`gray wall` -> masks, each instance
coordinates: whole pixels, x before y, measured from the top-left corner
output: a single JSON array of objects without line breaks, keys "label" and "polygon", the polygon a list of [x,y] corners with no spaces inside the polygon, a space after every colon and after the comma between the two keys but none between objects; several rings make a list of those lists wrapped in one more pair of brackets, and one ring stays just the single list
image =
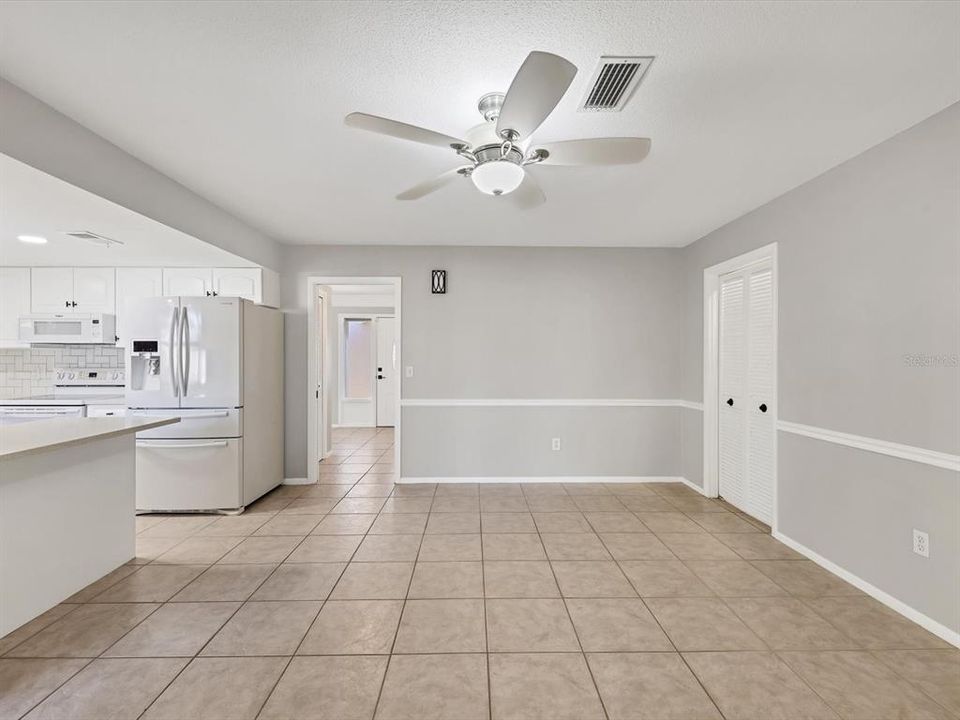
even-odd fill
[{"label": "gray wall", "polygon": [[281,251],[279,244],[198,195],[0,77],[0,151],[40,170],[220,248],[272,269],[279,270]]},{"label": "gray wall", "polygon": [[[402,364],[415,366],[415,377],[402,380],[402,398],[677,398],[681,390],[682,300],[680,251],[665,249],[476,248],[464,247],[313,247],[287,248],[283,277],[284,307],[287,311],[287,477],[306,475],[306,278],[311,275],[394,275],[402,277]],[[680,471],[679,426],[674,408],[643,408],[632,411],[646,432],[624,439],[617,428],[626,416],[615,408],[533,413],[527,408],[405,408],[402,471],[406,476],[551,475],[563,474],[678,475]],[[548,418],[589,413],[601,431],[580,437],[583,420],[566,425],[561,453],[551,451]],[[462,455],[437,454],[431,428],[463,427],[455,445]],[[495,414],[494,425],[529,439],[505,444],[479,432]],[[448,270],[448,294],[430,295],[430,269]],[[463,460],[483,457],[491,451],[502,454],[497,463]],[[634,443],[657,450],[654,455],[636,455]]]},{"label": "gray wall", "polygon": [[[702,269],[776,240],[779,254],[779,419],[950,453],[960,454],[960,373],[954,360],[938,366],[915,367],[904,361],[907,355],[958,357],[960,344],[960,105],[956,105],[703,238],[684,250],[686,315],[683,383],[685,399],[702,400]],[[779,432],[780,531],[956,631],[960,626],[960,480],[955,473]],[[702,429],[698,419],[683,420],[683,468],[689,479],[701,482]],[[926,560],[911,553],[912,527],[930,532],[931,558]]]}]

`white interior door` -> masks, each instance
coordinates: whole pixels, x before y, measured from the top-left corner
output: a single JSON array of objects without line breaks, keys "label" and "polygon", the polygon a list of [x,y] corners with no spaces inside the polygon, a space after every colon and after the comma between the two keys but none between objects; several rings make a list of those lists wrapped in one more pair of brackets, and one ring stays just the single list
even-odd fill
[{"label": "white interior door", "polygon": [[326,370],[328,360],[326,351],[327,339],[327,308],[326,295],[321,288],[316,298],[315,316],[318,330],[314,333],[315,339],[315,346],[314,350],[316,361],[314,365],[316,370],[315,385],[316,421],[316,435],[317,461],[322,460],[327,454],[330,446],[329,419],[329,393],[326,380],[328,374]]},{"label": "white interior door", "polygon": [[372,427],[376,425],[376,389],[375,384],[376,338],[374,320],[372,316],[341,316],[339,338],[340,373],[339,394],[340,401],[339,416],[339,425],[346,427]]},{"label": "white interior door", "polygon": [[775,460],[775,413],[771,410],[775,399],[774,278],[771,263],[761,263],[720,277],[719,320],[719,492],[725,500],[763,522],[772,523],[774,504]]},{"label": "white interior door", "polygon": [[376,424],[380,427],[393,427],[395,423],[397,390],[399,381],[398,376],[397,357],[398,351],[395,334],[395,318],[384,316],[376,319],[377,336],[376,341],[377,363],[377,382],[376,386],[377,400],[377,417]]}]

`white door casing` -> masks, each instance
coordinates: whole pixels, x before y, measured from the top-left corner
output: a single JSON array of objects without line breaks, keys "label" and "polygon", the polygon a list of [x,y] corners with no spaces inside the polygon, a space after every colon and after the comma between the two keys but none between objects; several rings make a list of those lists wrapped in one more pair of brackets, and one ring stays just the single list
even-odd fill
[{"label": "white door casing", "polygon": [[[313,385],[321,358],[317,357],[314,334],[327,330],[320,323],[317,306],[312,299],[320,291],[341,284],[382,285],[392,287],[394,300],[395,332],[397,339],[397,367],[403,367],[402,346],[402,278],[398,276],[325,276],[307,276],[302,287],[308,312],[307,366],[305,376],[307,391],[313,396]],[[308,402],[306,469],[308,482],[318,481],[320,464],[316,462],[318,440],[316,431],[309,430],[316,425],[319,408],[313,403]],[[325,350],[327,362],[323,364],[325,385],[329,391],[330,403],[337,402],[339,393],[330,380],[333,364],[338,362],[335,346],[329,342]],[[401,394],[399,387],[396,396],[396,423],[394,427],[394,448],[393,457],[397,467],[401,467],[402,429],[402,415],[400,410]],[[335,317],[328,312],[329,322],[333,322]],[[330,425],[326,425],[329,443]],[[329,413],[331,405],[325,406]]]},{"label": "white door casing", "polygon": [[773,268],[770,262],[762,262],[721,276],[719,292],[719,494],[730,503],[766,523],[773,520],[775,423],[772,410],[774,389],[773,286]]},{"label": "white door casing", "polygon": [[391,316],[378,316],[376,320],[376,328],[377,378],[375,387],[377,396],[377,413],[376,426],[381,427],[392,427],[395,423],[397,384],[398,380],[397,351],[395,333],[395,319]]}]

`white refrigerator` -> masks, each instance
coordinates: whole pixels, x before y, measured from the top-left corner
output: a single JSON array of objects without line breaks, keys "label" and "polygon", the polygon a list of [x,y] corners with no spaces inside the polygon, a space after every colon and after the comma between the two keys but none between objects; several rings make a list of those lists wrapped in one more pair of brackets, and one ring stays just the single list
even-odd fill
[{"label": "white refrigerator", "polygon": [[132,298],[125,306],[122,321],[126,337],[126,401],[129,416],[179,416],[180,423],[137,434],[137,511],[211,511],[238,512],[282,481],[283,405],[283,356],[282,313],[236,297],[186,297]]}]

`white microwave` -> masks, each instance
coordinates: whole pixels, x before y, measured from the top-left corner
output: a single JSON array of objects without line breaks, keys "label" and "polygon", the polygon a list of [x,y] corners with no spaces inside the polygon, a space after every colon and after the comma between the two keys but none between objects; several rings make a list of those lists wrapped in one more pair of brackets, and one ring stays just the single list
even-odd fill
[{"label": "white microwave", "polygon": [[115,329],[115,316],[111,314],[81,314],[33,314],[19,317],[19,340],[33,344],[108,344],[112,345],[116,342]]}]

